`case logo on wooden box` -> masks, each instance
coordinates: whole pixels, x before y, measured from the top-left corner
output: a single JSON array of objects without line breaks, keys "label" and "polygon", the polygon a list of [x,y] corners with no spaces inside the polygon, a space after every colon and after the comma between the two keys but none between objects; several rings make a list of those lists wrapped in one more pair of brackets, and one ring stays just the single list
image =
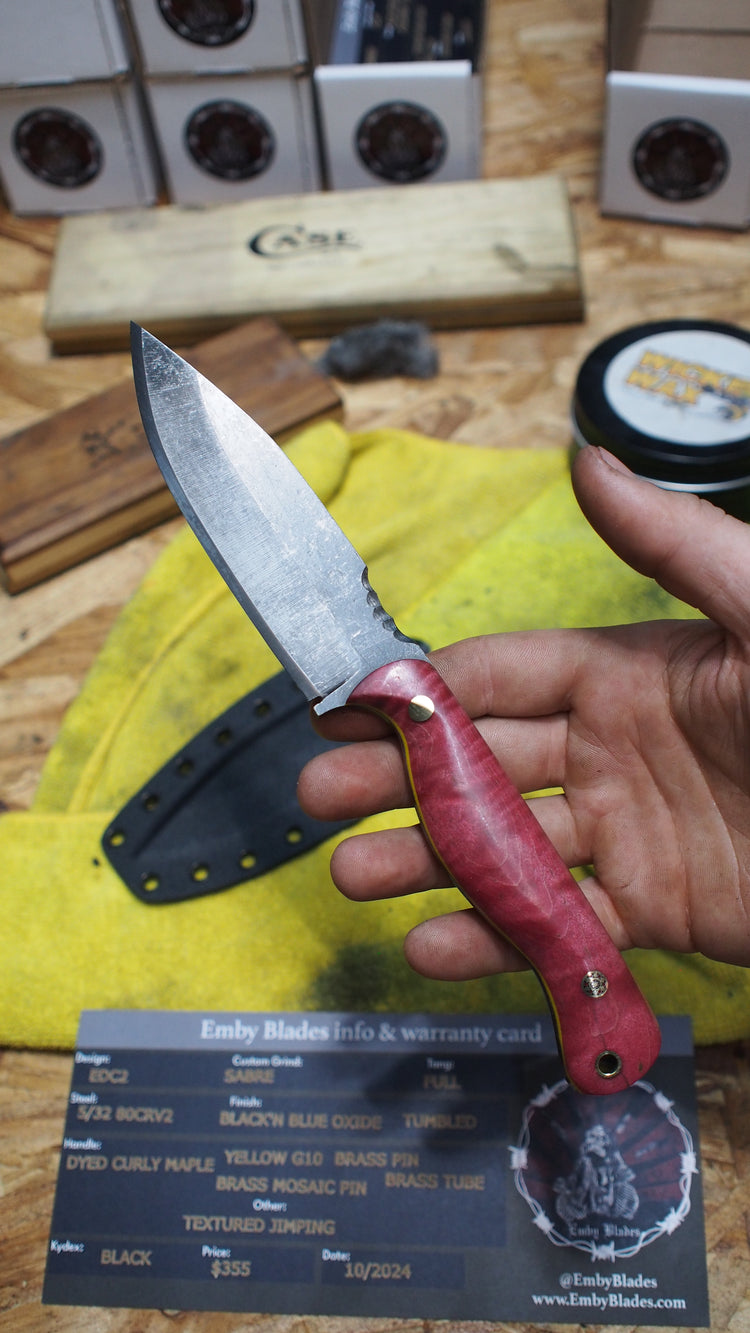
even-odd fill
[{"label": "case logo on wooden box", "polygon": [[346,249],[362,249],[362,243],[350,232],[342,229],[331,231],[312,230],[301,224],[271,224],[257,232],[248,243],[248,248],[255,254],[264,258],[281,259],[296,257],[302,253],[325,252]]}]

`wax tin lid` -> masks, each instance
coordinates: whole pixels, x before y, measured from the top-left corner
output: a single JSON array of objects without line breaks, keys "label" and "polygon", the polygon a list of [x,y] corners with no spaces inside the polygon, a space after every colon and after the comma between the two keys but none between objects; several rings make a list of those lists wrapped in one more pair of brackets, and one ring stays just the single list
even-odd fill
[{"label": "wax tin lid", "polygon": [[585,359],[578,374],[573,403],[573,431],[579,444],[598,444],[608,449],[638,474],[670,488],[707,491],[740,486],[750,481],[750,333],[733,325],[710,321],[674,320],[633,325],[596,346]]}]

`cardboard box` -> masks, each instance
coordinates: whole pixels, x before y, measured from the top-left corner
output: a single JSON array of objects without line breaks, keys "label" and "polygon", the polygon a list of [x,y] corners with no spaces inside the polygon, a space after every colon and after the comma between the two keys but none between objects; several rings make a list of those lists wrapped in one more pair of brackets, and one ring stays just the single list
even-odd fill
[{"label": "cardboard box", "polygon": [[390,0],[339,0],[325,38],[314,40],[315,52],[325,52],[314,73],[327,184],[336,189],[422,182],[444,182],[473,179],[481,174],[482,101],[481,60],[483,5],[480,0],[404,0],[395,10]]},{"label": "cardboard box", "polygon": [[88,83],[0,90],[0,171],[9,207],[18,214],[64,214],[147,205],[155,203],[158,187],[150,142],[137,87],[128,78]]},{"label": "cardboard box", "polygon": [[261,196],[295,194],[320,189],[320,169],[309,78],[288,73],[154,80],[147,84],[147,94],[170,201],[179,204],[229,203]]},{"label": "cardboard box", "polygon": [[744,0],[714,0],[710,6],[661,0],[609,0],[609,49],[600,202],[602,212],[657,221],[745,229],[750,222],[750,13]]},{"label": "cardboard box", "polygon": [[750,32],[730,34],[722,32],[674,32],[663,30],[646,30],[642,35],[639,50],[639,71],[660,74],[671,74],[676,77],[694,77],[707,79],[747,81],[750,77]]},{"label": "cardboard box", "polygon": [[128,0],[132,24],[140,54],[141,68],[146,75],[221,73],[290,69],[307,63],[308,56],[305,30],[299,0],[214,0],[209,5],[203,0]]},{"label": "cardboard box", "polygon": [[11,0],[2,7],[2,40],[0,44],[0,86],[46,85],[92,79],[99,80],[125,73],[130,69],[132,61],[118,0]]},{"label": "cardboard box", "polygon": [[[711,0],[710,5],[704,0],[651,0],[647,7],[647,26],[652,29],[670,29],[675,31],[742,32],[748,31],[748,11],[747,0]],[[630,0],[633,7],[643,6],[643,0]]]}]

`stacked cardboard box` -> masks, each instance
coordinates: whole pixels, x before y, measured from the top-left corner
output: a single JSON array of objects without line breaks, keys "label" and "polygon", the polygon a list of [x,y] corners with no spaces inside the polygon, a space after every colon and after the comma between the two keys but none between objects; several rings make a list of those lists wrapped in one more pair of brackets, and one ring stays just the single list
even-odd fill
[{"label": "stacked cardboard box", "polygon": [[157,178],[131,50],[118,0],[27,0],[4,6],[2,41],[0,45],[0,168],[9,205],[18,213],[69,213],[154,203],[157,192]]},{"label": "stacked cardboard box", "polygon": [[652,220],[744,229],[750,220],[750,8],[746,0],[683,0],[609,0],[609,69],[606,82],[606,115],[600,200],[603,212]]},{"label": "stacked cardboard box", "polygon": [[312,84],[300,0],[128,0],[144,85],[160,150],[169,199],[177,203],[229,202],[255,196],[297,193],[321,188],[320,167],[312,100]]},{"label": "stacked cardboard box", "polygon": [[[71,212],[155,201],[153,156],[158,164],[161,196],[176,204],[199,205],[333,189],[474,179],[481,174],[481,57],[484,0],[28,0],[14,12],[1,57],[8,83],[15,86],[19,69],[26,85],[47,82],[68,91],[71,107],[62,96],[11,88],[16,101],[8,105],[0,163],[9,202],[18,212]],[[41,116],[34,131],[17,128],[32,103],[40,110],[59,109],[57,120]],[[56,169],[35,165],[39,139],[47,130],[47,158],[58,157]],[[143,128],[141,107],[147,107],[148,134]]]},{"label": "stacked cardboard box", "polygon": [[481,172],[482,85],[481,70],[483,5],[480,0],[366,0],[339,0],[318,46],[314,76],[327,180],[332,188],[352,188],[423,181],[444,182],[476,178]]}]

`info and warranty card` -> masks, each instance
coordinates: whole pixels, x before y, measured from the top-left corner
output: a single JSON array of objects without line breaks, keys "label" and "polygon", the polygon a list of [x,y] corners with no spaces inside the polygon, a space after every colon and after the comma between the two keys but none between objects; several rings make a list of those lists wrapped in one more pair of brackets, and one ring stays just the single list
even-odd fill
[{"label": "info and warranty card", "polygon": [[80,1019],[43,1292],[44,1303],[277,1313],[589,1324],[707,1326],[709,1318],[691,1036],[688,1019],[663,1019],[663,1051],[648,1076],[624,1093],[595,1097],[577,1094],[563,1078],[550,1019],[540,1016],[122,1011],[90,1011]]}]

